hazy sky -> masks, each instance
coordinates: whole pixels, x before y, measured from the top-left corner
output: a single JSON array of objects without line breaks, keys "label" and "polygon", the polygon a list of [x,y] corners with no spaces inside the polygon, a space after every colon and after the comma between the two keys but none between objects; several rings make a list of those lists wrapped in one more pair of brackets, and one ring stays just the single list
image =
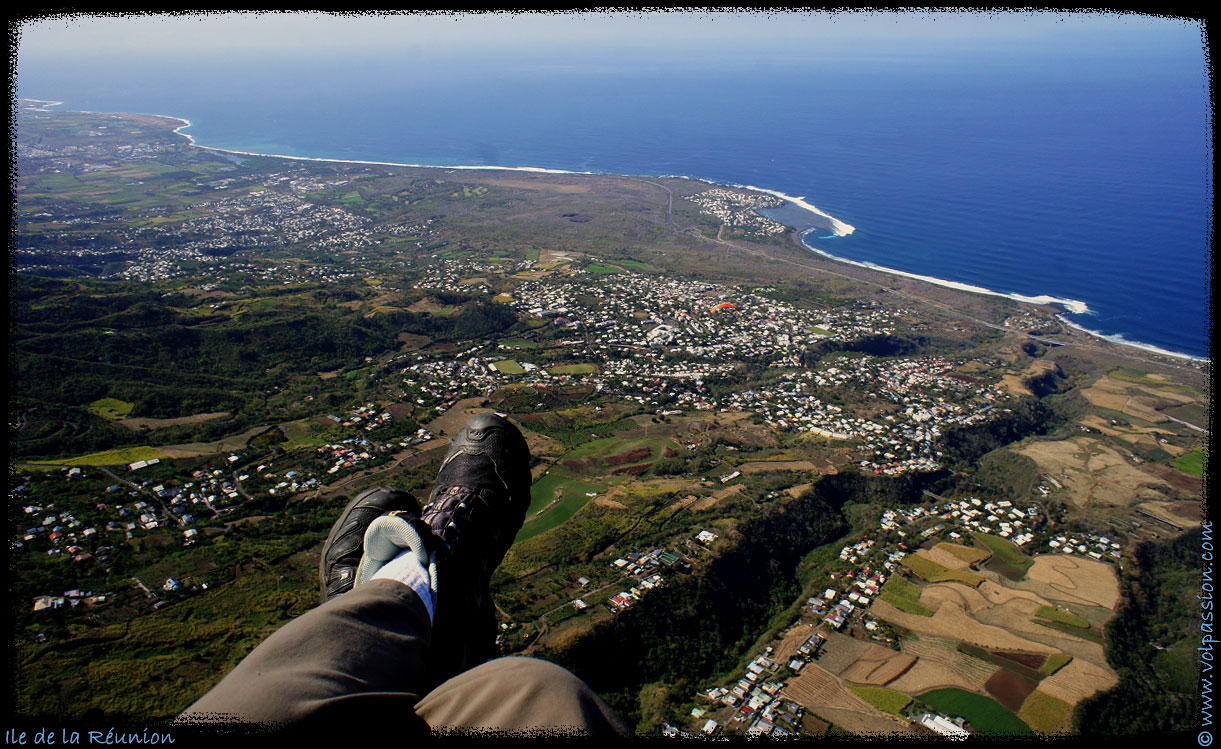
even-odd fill
[{"label": "hazy sky", "polygon": [[28,19],[19,25],[19,53],[22,57],[64,54],[136,54],[193,53],[245,55],[307,53],[451,52],[460,49],[490,54],[506,51],[540,51],[554,48],[591,50],[749,48],[777,45],[776,49],[812,49],[822,45],[843,48],[864,44],[885,48],[935,47],[940,44],[1054,43],[1058,40],[1088,38],[1128,44],[1150,39],[1200,41],[1200,26],[1196,21],[1129,14],[1017,12],[990,13],[924,12],[762,13],[739,14],[683,12],[563,14],[330,15],[314,13],[271,13],[113,16],[79,15]]}]

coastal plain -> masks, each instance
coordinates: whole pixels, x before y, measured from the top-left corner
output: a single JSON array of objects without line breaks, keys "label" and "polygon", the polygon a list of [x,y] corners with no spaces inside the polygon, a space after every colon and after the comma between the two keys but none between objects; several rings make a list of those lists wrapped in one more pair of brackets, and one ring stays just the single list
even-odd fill
[{"label": "coastal plain", "polygon": [[344,501],[370,485],[399,485],[424,499],[450,440],[473,413],[497,410],[520,424],[532,451],[534,484],[525,526],[493,581],[502,653],[545,656],[577,672],[641,731],[930,734],[919,715],[940,713],[977,733],[1075,731],[1109,709],[1097,700],[1120,682],[1113,657],[1154,657],[1169,691],[1181,687],[1192,634],[1174,615],[1152,618],[1167,655],[1143,654],[1126,616],[1134,578],[1179,580],[1191,567],[1156,561],[1200,536],[1210,388],[1203,364],[1097,340],[1059,321],[1057,308],[974,294],[833,262],[802,247],[795,231],[760,214],[776,197],[687,179],[357,164],[224,153],[189,144],[172,118],[54,111],[26,105],[18,111],[11,450],[10,570],[17,714],[28,717],[104,715],[135,721],[166,720],[198,698],[271,631],[315,605],[320,542]]}]

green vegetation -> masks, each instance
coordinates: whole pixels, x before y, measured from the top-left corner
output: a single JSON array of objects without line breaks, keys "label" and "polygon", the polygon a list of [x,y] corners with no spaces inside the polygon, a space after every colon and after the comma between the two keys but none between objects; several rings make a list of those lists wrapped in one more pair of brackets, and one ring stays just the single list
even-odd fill
[{"label": "green vegetation", "polygon": [[1193,476],[1200,477],[1204,476],[1207,464],[1207,452],[1203,450],[1193,450],[1193,451],[1174,460],[1173,463],[1177,469]]},{"label": "green vegetation", "polygon": [[88,405],[89,407],[103,417],[111,419],[119,419],[128,416],[134,407],[134,403],[127,402],[112,398],[101,398]]},{"label": "green vegetation", "polygon": [[1063,610],[1059,608],[1050,606],[1040,606],[1035,613],[1037,617],[1064,624],[1081,629],[1089,629],[1090,623],[1086,620],[1068,611]]},{"label": "green vegetation", "polygon": [[513,360],[506,359],[501,361],[495,362],[492,366],[502,373],[515,375],[524,373],[525,369],[520,364]]},{"label": "green vegetation", "polygon": [[592,263],[584,267],[585,271],[598,275],[605,275],[614,274],[622,272],[622,269],[615,266],[602,263]]},{"label": "green vegetation", "polygon": [[143,446],[130,448],[112,450],[70,458],[51,461],[27,461],[28,465],[37,466],[111,466],[132,464],[139,461],[166,457],[152,447]]},{"label": "green vegetation", "polygon": [[560,365],[550,367],[546,370],[552,375],[569,374],[575,375],[590,374],[598,371],[597,365],[589,363],[574,364]]},{"label": "green vegetation", "polygon": [[1033,560],[1021,552],[1012,542],[1000,537],[982,533],[973,534],[973,539],[993,553],[993,559],[988,566],[1010,579],[1016,581],[1023,579],[1029,569],[1033,564]]},{"label": "green vegetation", "polygon": [[900,610],[911,614],[929,617],[933,616],[935,612],[919,603],[920,588],[914,584],[897,575],[891,575],[884,584],[880,597]]},{"label": "green vegetation", "polygon": [[526,521],[516,538],[515,543],[527,540],[556,527],[567,521],[592,499],[591,494],[602,494],[607,486],[579,480],[561,468],[553,468],[550,472],[534,483],[531,488],[531,503],[526,515]]},{"label": "green vegetation", "polygon": [[978,733],[996,736],[1029,736],[1033,734],[1029,726],[1014,714],[991,698],[954,688],[946,688],[930,691],[918,696],[919,701],[936,711],[951,716],[960,716],[966,719],[972,728]]},{"label": "green vegetation", "polygon": [[913,701],[910,696],[893,690],[877,687],[868,687],[849,684],[849,689],[874,706],[886,712],[902,717],[905,709]]},{"label": "green vegetation", "polygon": [[1072,661],[1073,657],[1067,654],[1059,653],[1049,656],[1038,672],[1043,676],[1051,676]]},{"label": "green vegetation", "polygon": [[901,564],[909,569],[926,581],[931,582],[957,581],[976,588],[985,579],[979,575],[965,570],[953,570],[924,557],[910,554],[902,559]]}]

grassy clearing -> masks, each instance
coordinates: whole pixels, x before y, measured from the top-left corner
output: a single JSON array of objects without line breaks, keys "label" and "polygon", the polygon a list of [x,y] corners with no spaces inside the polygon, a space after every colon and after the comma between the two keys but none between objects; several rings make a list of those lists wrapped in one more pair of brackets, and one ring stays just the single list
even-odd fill
[{"label": "grassy clearing", "polygon": [[586,363],[575,364],[559,365],[548,369],[549,374],[555,375],[560,374],[590,374],[598,371],[597,365]]},{"label": "grassy clearing", "polygon": [[562,469],[554,468],[531,487],[531,503],[527,511],[525,523],[515,539],[515,544],[546,532],[564,523],[572,517],[593,498],[588,494],[602,494],[607,486],[577,479]]},{"label": "grassy clearing", "polygon": [[1090,629],[1090,623],[1086,620],[1070,612],[1066,611],[1050,606],[1042,606],[1035,612],[1037,617],[1083,629]]},{"label": "grassy clearing", "polygon": [[598,275],[607,275],[621,273],[622,269],[615,266],[602,263],[591,263],[584,268],[585,271]]},{"label": "grassy clearing", "polygon": [[881,598],[900,610],[910,614],[931,617],[935,612],[919,603],[920,588],[914,584],[896,575],[892,575],[884,584],[881,594]]},{"label": "grassy clearing", "polygon": [[1091,629],[1084,629],[1068,624],[1056,621],[1051,621],[1039,618],[1031,620],[1040,625],[1068,634],[1085,639],[1102,645],[1103,641],[1101,634]]},{"label": "grassy clearing", "polygon": [[912,554],[905,557],[901,563],[923,579],[930,582],[958,581],[975,588],[983,582],[984,578],[977,574],[964,570],[952,570],[929,559]]},{"label": "grassy clearing", "polygon": [[951,716],[960,716],[966,719],[977,733],[997,735],[1006,735],[1029,736],[1033,734],[1029,726],[1010,711],[991,698],[975,694],[956,688],[945,688],[931,691],[919,696],[920,701],[938,712]]},{"label": "grassy clearing", "polygon": [[1173,461],[1174,467],[1183,472],[1196,477],[1203,477],[1207,458],[1206,452],[1202,450],[1195,450]]},{"label": "grassy clearing", "polygon": [[112,450],[66,459],[51,461],[28,461],[30,466],[102,466],[125,465],[143,460],[166,457],[153,447],[142,446],[136,447]]},{"label": "grassy clearing", "polygon": [[102,398],[89,404],[89,408],[105,418],[117,420],[129,415],[134,408],[134,404],[113,398]]},{"label": "grassy clearing", "polygon": [[1006,539],[988,534],[978,533],[972,535],[976,541],[991,551],[995,558],[1004,564],[1019,568],[1024,572],[1028,571],[1033,562],[1031,558],[1022,553],[1015,545]]},{"label": "grassy clearing", "polygon": [[869,687],[857,686],[849,684],[848,688],[872,705],[886,712],[902,717],[904,708],[912,702],[912,697],[896,691],[878,687]]},{"label": "grassy clearing", "polygon": [[935,548],[939,549],[951,554],[969,564],[982,561],[988,558],[991,555],[986,551],[976,548],[946,542],[938,544]]}]

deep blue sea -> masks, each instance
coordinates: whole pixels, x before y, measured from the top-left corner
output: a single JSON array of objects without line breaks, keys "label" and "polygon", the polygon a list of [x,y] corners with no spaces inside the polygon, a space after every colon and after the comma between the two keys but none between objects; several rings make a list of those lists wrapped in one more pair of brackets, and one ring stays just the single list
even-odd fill
[{"label": "deep blue sea", "polygon": [[524,166],[639,175],[677,175],[762,187],[801,197],[856,229],[845,237],[809,236],[808,243],[837,257],[1003,293],[1081,302],[1089,312],[1067,315],[1073,323],[1101,334],[1197,357],[1209,356],[1211,137],[1207,79],[1200,50],[1150,44],[1137,50],[1099,45],[1088,49],[978,50],[946,55],[820,56],[777,62],[718,64],[714,57],[687,64],[660,58],[637,64],[498,64],[456,58],[448,63],[403,59],[259,61],[201,59],[146,62],[72,60],[71,56],[19,61],[17,96],[64,102],[64,109],[160,113],[190,119],[190,133],[200,145],[286,155],[438,165]]}]

